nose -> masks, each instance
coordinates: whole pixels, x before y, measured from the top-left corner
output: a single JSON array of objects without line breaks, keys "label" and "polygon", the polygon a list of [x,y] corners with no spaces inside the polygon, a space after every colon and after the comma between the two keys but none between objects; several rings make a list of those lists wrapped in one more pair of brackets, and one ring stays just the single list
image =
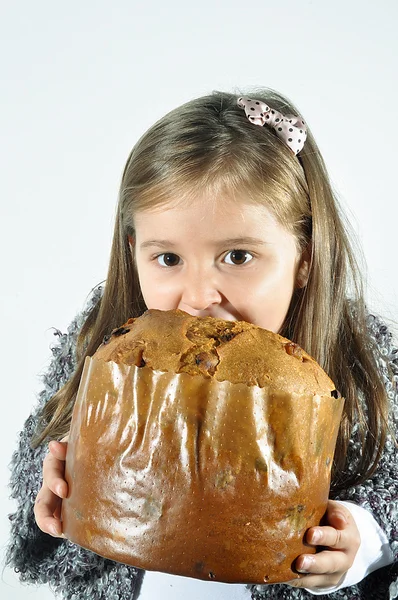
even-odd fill
[{"label": "nose", "polygon": [[207,271],[200,270],[195,272],[187,273],[183,283],[183,287],[181,295],[181,300],[178,308],[194,316],[206,316],[200,314],[210,309],[210,307],[221,303],[222,297],[216,277]]}]

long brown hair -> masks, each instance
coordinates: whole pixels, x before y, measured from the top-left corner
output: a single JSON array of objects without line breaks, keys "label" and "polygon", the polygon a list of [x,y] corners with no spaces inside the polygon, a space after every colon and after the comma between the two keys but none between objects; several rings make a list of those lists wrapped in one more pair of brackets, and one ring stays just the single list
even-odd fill
[{"label": "long brown hair", "polygon": [[[321,155],[310,131],[304,148],[297,157],[277,137],[271,128],[254,126],[237,105],[237,95],[219,91],[191,101],[166,115],[145,133],[130,153],[122,176],[109,267],[103,295],[91,311],[79,334],[76,351],[77,367],[72,377],[44,407],[41,429],[33,442],[35,447],[47,439],[61,439],[68,431],[85,358],[93,355],[105,335],[131,317],[139,316],[146,308],[140,290],[133,249],[129,247],[128,236],[134,236],[134,212],[178,201],[187,201],[197,193],[228,194],[231,199],[244,195],[248,202],[264,204],[294,236],[300,251],[311,248],[311,264],[307,286],[296,290],[280,334],[298,343],[319,362],[346,400],[335,456],[334,477],[336,489],[366,479],[374,470],[380,457],[386,436],[387,398],[366,324],[366,309],[359,266],[350,242],[353,235],[346,222],[333,190]],[[287,98],[272,90],[260,89],[249,93],[282,112],[300,114]],[[362,448],[354,473],[348,474],[346,467],[346,454],[354,422],[358,423]]]}]

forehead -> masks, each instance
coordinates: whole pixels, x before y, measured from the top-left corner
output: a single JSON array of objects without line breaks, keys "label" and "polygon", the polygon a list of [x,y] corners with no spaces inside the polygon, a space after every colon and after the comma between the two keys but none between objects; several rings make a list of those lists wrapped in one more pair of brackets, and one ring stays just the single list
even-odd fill
[{"label": "forehead", "polygon": [[242,201],[232,200],[223,196],[214,197],[204,196],[199,196],[187,202],[169,203],[155,208],[137,211],[134,216],[134,224],[137,237],[159,234],[174,233],[182,235],[188,232],[195,237],[232,237],[241,234],[272,237],[291,236],[266,207],[261,205]]}]

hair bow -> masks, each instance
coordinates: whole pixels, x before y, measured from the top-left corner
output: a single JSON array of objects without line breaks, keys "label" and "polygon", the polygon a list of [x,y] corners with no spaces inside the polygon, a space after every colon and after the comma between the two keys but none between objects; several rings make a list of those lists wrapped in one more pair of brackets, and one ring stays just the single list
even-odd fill
[{"label": "hair bow", "polygon": [[237,101],[238,106],[244,109],[247,117],[255,125],[263,126],[266,124],[274,129],[278,137],[297,155],[302,149],[307,137],[307,128],[304,121],[297,117],[289,114],[285,115],[276,110],[271,108],[264,102],[246,97],[240,97]]}]

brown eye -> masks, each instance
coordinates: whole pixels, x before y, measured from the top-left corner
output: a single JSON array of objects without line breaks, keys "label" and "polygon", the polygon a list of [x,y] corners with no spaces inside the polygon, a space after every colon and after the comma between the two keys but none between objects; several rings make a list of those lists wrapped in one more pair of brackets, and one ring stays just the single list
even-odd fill
[{"label": "brown eye", "polygon": [[228,264],[237,265],[241,265],[245,264],[251,260],[252,260],[253,256],[248,252],[243,250],[233,250],[227,254],[225,258],[225,262]]},{"label": "brown eye", "polygon": [[158,256],[157,259],[160,265],[163,266],[169,267],[173,267],[178,265],[180,259],[178,255],[171,253],[165,253]]}]

